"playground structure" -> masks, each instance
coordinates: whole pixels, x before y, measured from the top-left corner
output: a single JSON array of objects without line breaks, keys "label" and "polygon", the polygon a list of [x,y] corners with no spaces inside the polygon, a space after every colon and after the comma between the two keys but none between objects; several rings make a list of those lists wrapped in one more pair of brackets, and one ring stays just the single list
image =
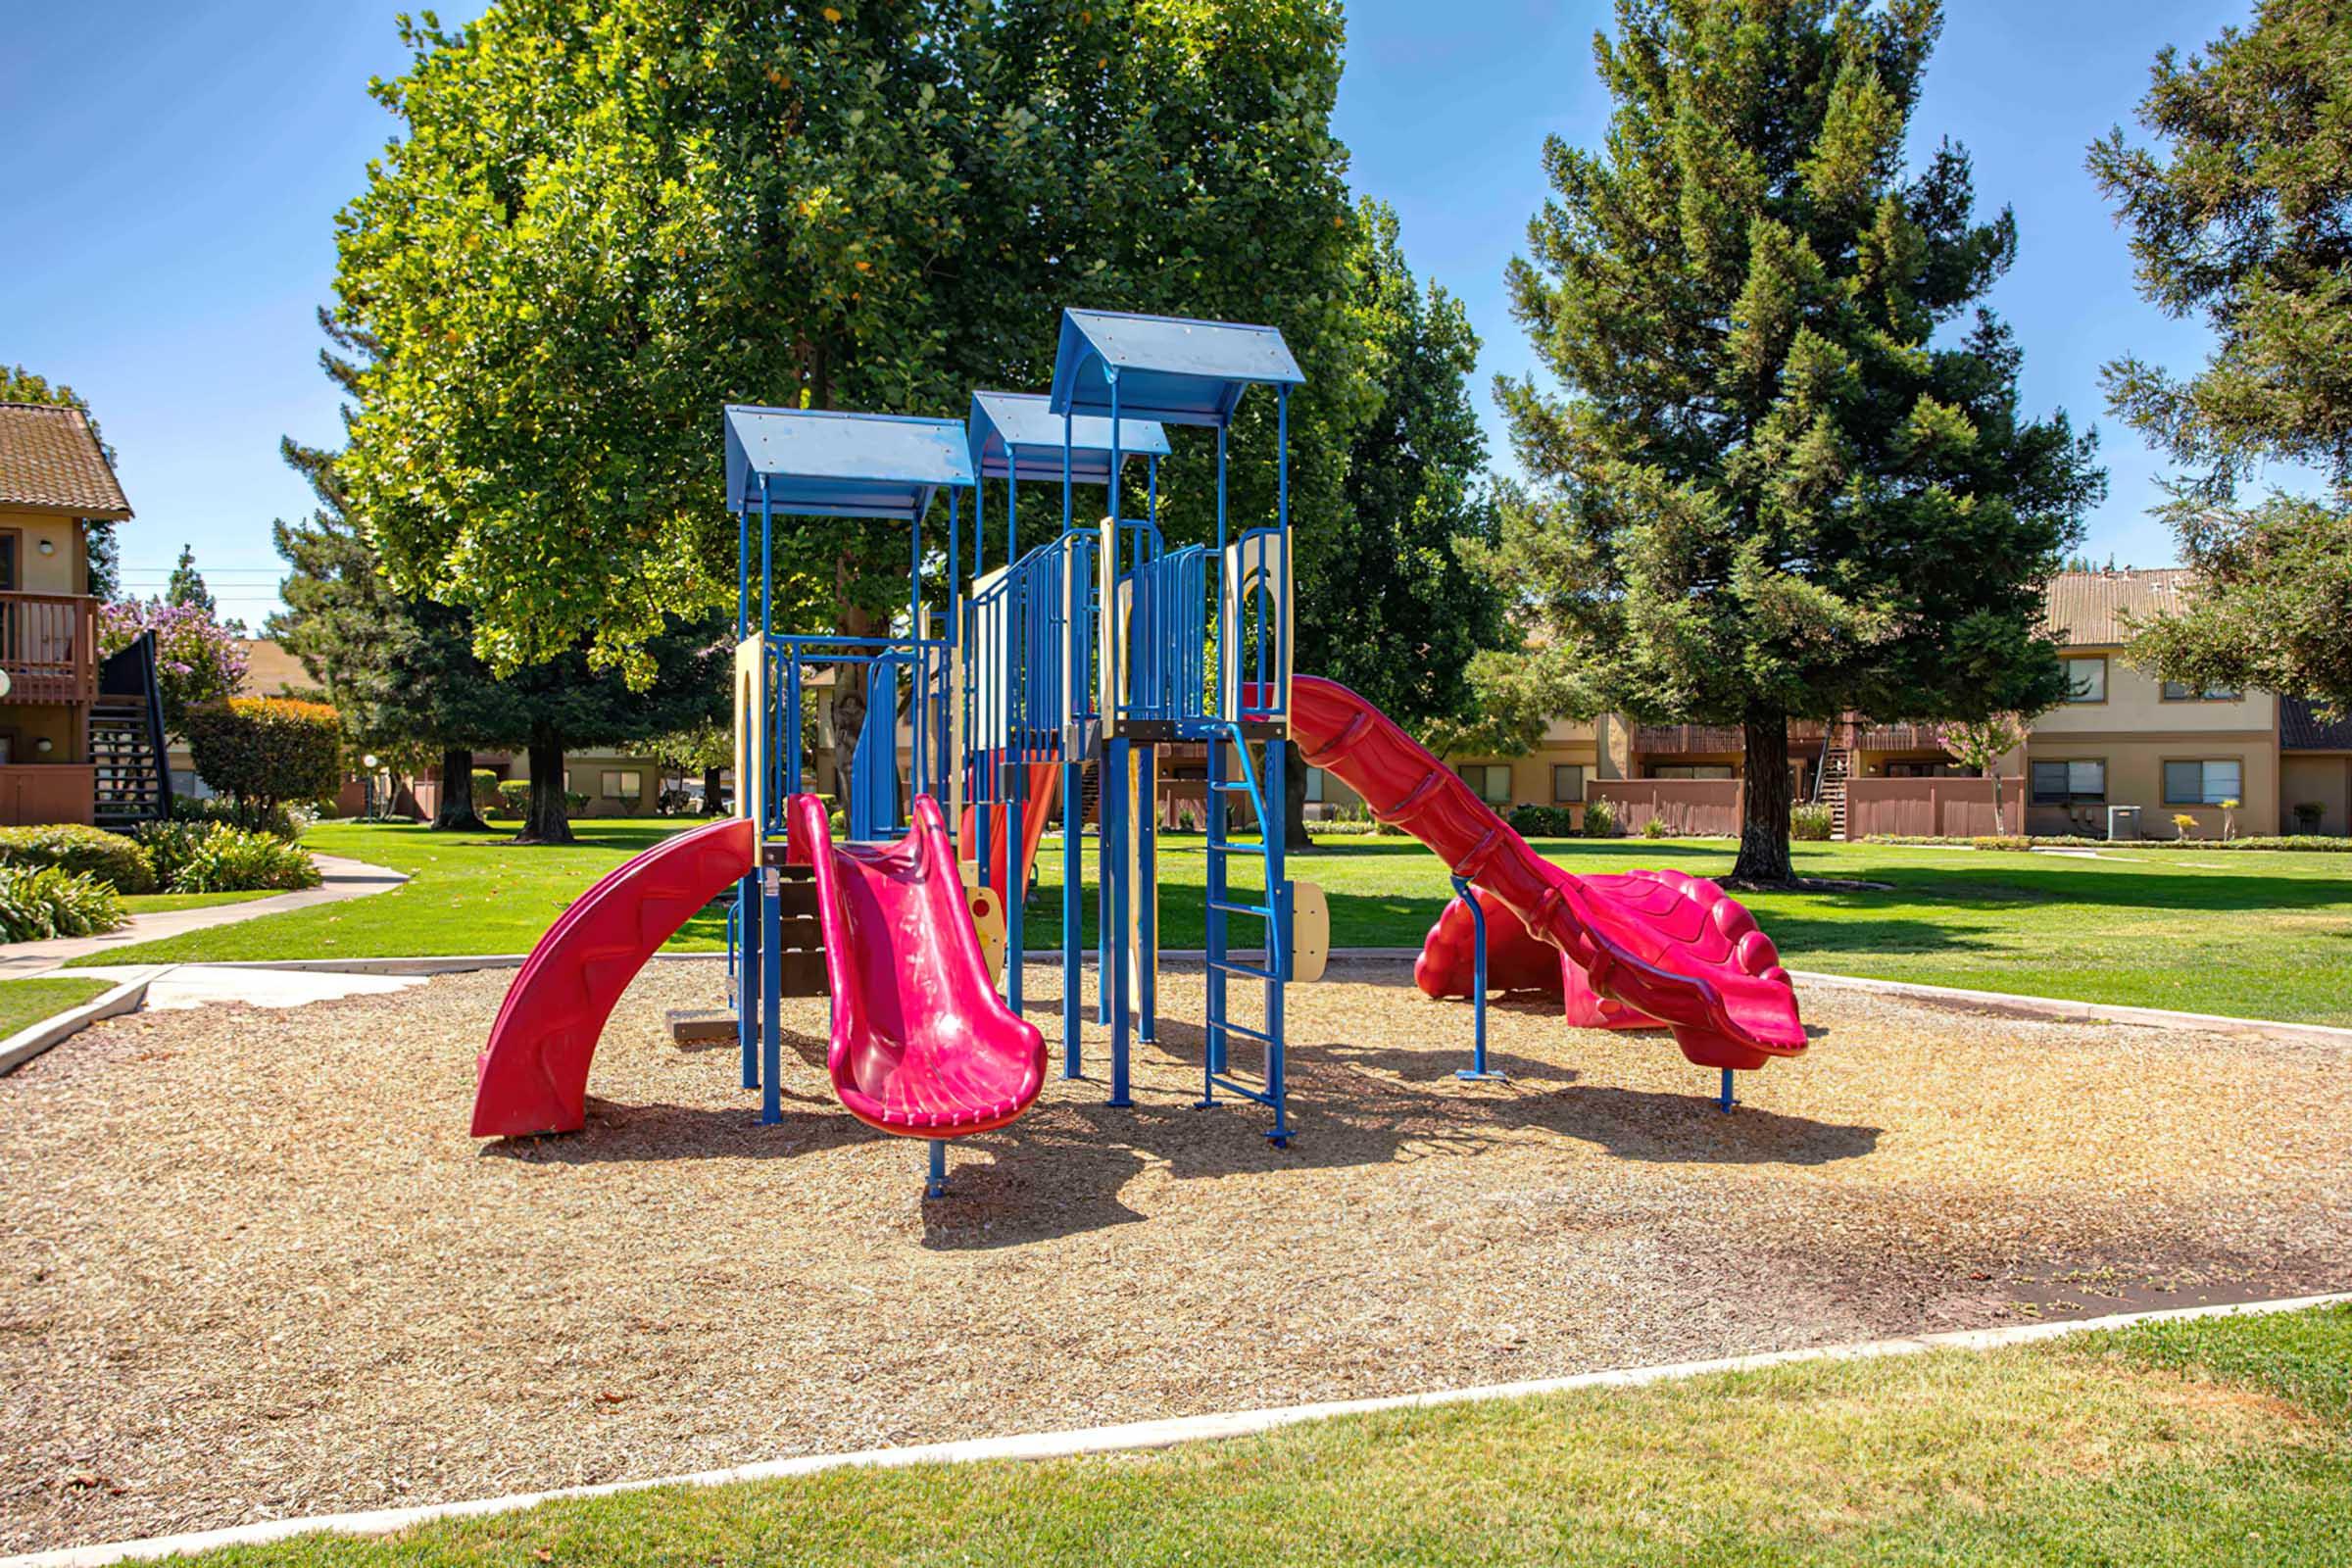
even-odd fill
[{"label": "playground structure", "polygon": [[[1497,974],[1556,973],[1572,1023],[1671,1029],[1686,1057],[1730,1075],[1804,1050],[1792,990],[1768,938],[1713,884],[1670,872],[1579,878],[1542,859],[1446,766],[1346,687],[1295,672],[1288,416],[1300,369],[1273,327],[1065,310],[1048,394],[975,393],[966,420],[734,406],[724,412],[726,499],[738,517],[737,818],[675,836],[617,869],[564,913],[517,975],[480,1057],[472,1133],[483,1138],[579,1129],[595,1041],[628,978],[697,908],[733,886],[729,958],[744,1088],[760,1090],[761,1122],[780,1121],[784,997],[830,997],[828,1070],[844,1108],[873,1128],[928,1142],[930,1195],[944,1192],[946,1141],[1009,1124],[1040,1095],[1049,1060],[1043,1034],[1022,1015],[1028,891],[1047,826],[1060,808],[1062,1076],[1083,1077],[1084,772],[1098,781],[1096,1022],[1108,1031],[1108,1104],[1130,1105],[1131,1052],[1158,1032],[1158,844],[1152,805],[1161,747],[1196,744],[1206,752],[1202,1107],[1225,1096],[1264,1108],[1276,1147],[1290,1141],[1284,988],[1320,977],[1330,943],[1321,892],[1289,876],[1283,836],[1287,741],[1445,859],[1462,896],[1438,924],[1416,972],[1425,992],[1475,996],[1478,1047],[1471,1076],[1486,1076],[1484,999],[1491,960]],[[774,625],[776,519],[799,514],[906,522],[910,578],[903,634],[780,633]],[[1215,542],[1170,547],[1159,528],[1159,466],[1173,425],[1213,432]],[[846,750],[846,834],[835,843],[825,800],[808,789],[812,693],[861,676],[865,715]],[[1237,529],[1228,512],[1229,434],[1247,394],[1262,386],[1274,398],[1272,519]],[[1059,483],[1059,528],[1020,550],[1019,484]],[[987,487],[1004,481],[1004,548],[990,567]],[[927,556],[922,521],[945,491],[949,526]],[[1079,488],[1104,492],[1098,522],[1079,522]]]}]

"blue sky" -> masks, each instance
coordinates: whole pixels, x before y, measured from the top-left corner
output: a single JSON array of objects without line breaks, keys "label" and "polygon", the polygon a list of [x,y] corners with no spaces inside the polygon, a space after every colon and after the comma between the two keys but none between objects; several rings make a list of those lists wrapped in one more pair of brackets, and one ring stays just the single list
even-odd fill
[{"label": "blue sky", "polygon": [[[185,540],[228,612],[256,620],[272,606],[278,571],[268,523],[308,510],[308,490],[277,462],[279,434],[331,443],[339,435],[332,390],[317,370],[313,312],[332,283],[334,215],[392,127],[364,90],[368,75],[402,67],[389,3],[116,3],[20,8],[0,55],[0,94],[13,129],[0,143],[0,225],[11,237],[0,278],[0,357],[76,385],[102,417],[138,517],[123,530],[126,576],[133,591],[156,590]],[[2193,47],[2248,14],[2246,0],[1953,0],[1918,126],[1929,139],[1950,134],[1974,154],[1981,203],[2014,205],[2022,233],[2018,265],[1993,297],[2025,348],[2025,404],[2100,425],[2113,492],[2090,525],[2089,551],[2145,566],[2173,559],[2170,535],[2145,515],[2162,466],[2104,413],[2097,367],[2124,351],[2183,368],[2203,353],[2201,330],[2161,317],[2133,294],[2128,254],[2081,165],[2085,144],[2131,114],[2159,46]],[[1348,60],[1336,126],[1353,152],[1352,183],[1397,207],[1412,265],[1463,298],[1486,344],[1477,395],[1501,458],[1486,378],[1534,368],[1500,278],[1544,192],[1539,155],[1544,133],[1594,141],[1608,110],[1591,70],[1590,39],[1610,9],[1602,0],[1350,0]],[[443,5],[446,20],[480,8]]]}]

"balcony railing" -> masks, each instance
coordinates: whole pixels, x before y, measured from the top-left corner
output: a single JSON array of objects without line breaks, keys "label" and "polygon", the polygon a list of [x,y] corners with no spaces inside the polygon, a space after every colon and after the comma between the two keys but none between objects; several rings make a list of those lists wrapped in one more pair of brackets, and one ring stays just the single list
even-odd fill
[{"label": "balcony railing", "polygon": [[89,703],[96,691],[95,602],[91,597],[0,591],[0,668],[5,670],[10,687],[3,701],[14,703]]},{"label": "balcony railing", "polygon": [[[1921,751],[1940,753],[1941,747],[1933,726],[1916,724],[1866,724],[1858,720],[1841,719],[1831,725],[1818,720],[1796,719],[1789,722],[1789,742],[1792,750],[1806,754],[1828,744],[1838,749],[1881,752]],[[1638,725],[1637,746],[1644,756],[1733,754],[1743,751],[1743,732],[1736,725]]]}]

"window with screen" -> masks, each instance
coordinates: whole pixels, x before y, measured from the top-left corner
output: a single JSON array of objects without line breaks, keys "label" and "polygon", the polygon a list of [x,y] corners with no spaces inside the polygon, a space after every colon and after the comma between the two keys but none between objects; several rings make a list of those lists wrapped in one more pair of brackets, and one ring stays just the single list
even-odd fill
[{"label": "window with screen", "polygon": [[1306,768],[1304,787],[1304,800],[1310,804],[1321,804],[1325,798],[1325,773],[1323,769],[1315,767]]},{"label": "window with screen", "polygon": [[1586,770],[1582,764],[1554,764],[1552,768],[1552,799],[1554,804],[1566,804],[1581,803],[1585,798]]},{"label": "window with screen", "polygon": [[2060,761],[2034,761],[2031,768],[2033,804],[2039,805],[2104,804],[2106,797],[2104,760],[2071,760]]},{"label": "window with screen", "polygon": [[2241,693],[2233,688],[2223,686],[2198,687],[2172,681],[2162,683],[2162,700],[2168,702],[2233,702],[2239,700]]},{"label": "window with screen", "polygon": [[1486,804],[1493,805],[1508,805],[1511,797],[1511,771],[1508,764],[1472,763],[1458,766],[1456,772]]},{"label": "window with screen", "polygon": [[2182,761],[2167,761],[2164,765],[2165,804],[2218,806],[2225,801],[2242,799],[2242,765],[2236,759]]},{"label": "window with screen", "polygon": [[602,773],[600,786],[602,795],[609,799],[633,800],[638,798],[641,792],[641,773],[635,770],[609,770]]},{"label": "window with screen", "polygon": [[2097,704],[2106,701],[2108,664],[2106,657],[2068,658],[2062,662],[2069,681],[2070,690],[2066,702],[2074,704]]}]

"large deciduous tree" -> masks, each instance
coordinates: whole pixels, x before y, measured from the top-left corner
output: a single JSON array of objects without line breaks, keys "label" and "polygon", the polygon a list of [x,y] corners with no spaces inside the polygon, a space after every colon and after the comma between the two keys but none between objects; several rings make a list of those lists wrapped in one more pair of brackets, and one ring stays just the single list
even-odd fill
[{"label": "large deciduous tree", "polygon": [[[734,584],[734,536],[718,487],[717,408],[729,400],[959,416],[973,386],[1042,387],[1054,357],[1056,306],[1093,305],[1267,321],[1284,329],[1311,378],[1293,410],[1293,499],[1306,531],[1342,513],[1345,452],[1371,400],[1345,285],[1350,234],[1341,149],[1328,132],[1342,35],[1336,1],[966,5],[871,0],[823,7],[754,0],[510,0],[462,29],[410,24],[411,70],[375,89],[402,128],[342,219],[338,286],[344,319],[379,341],[347,463],[355,499],[398,589],[466,608],[480,655],[503,671],[585,646],[593,662],[646,677],[649,645],[670,615],[723,606]],[[854,520],[797,519],[780,526],[779,625],[872,632],[904,597],[904,532]],[[1272,397],[1251,398],[1237,433],[1236,519],[1254,524],[1272,504]],[[1204,440],[1167,468],[1165,519],[1179,542],[1210,529]],[[854,735],[863,705],[856,666],[842,671],[835,717]],[[1024,511],[1040,530],[1059,514],[1055,495]]]},{"label": "large deciduous tree", "polygon": [[[2184,380],[2132,356],[2106,368],[2112,409],[2183,467],[2164,509],[2198,575],[2198,591],[2184,610],[2152,622],[2135,639],[2132,657],[2180,681],[2307,693],[2337,712],[2352,711],[2352,10],[2328,0],[2263,0],[2250,29],[2227,28],[2202,56],[2159,55],[2138,118],[2160,146],[2132,147],[2120,127],[2089,150],[2089,168],[2130,230],[2142,293],[2174,317],[2203,317],[2217,342],[2202,370]],[[2242,506],[2238,488],[2276,459],[2310,465],[2325,478],[2326,496],[2274,493]]]},{"label": "large deciduous tree", "polygon": [[2012,216],[1978,220],[1967,155],[1946,141],[1911,171],[1903,150],[1941,11],[1936,0],[1782,0],[1769,6],[1690,0],[1618,0],[1616,36],[1595,38],[1597,69],[1616,105],[1605,145],[1591,152],[1549,139],[1544,157],[1553,191],[1508,273],[1516,313],[1560,390],[1506,380],[1497,389],[1531,485],[1505,500],[1500,543],[1485,564],[1517,598],[1530,647],[1480,662],[1478,676],[1499,707],[1740,725],[1745,745],[1744,817],[1736,878],[1773,884],[1789,878],[1789,722],[1793,717],[1969,718],[2049,706],[2065,694],[2054,644],[2039,628],[2041,590],[2103,486],[2089,436],[2019,414],[2019,350],[1991,314],[1956,322],[2014,260]]},{"label": "large deciduous tree", "polygon": [[[1433,283],[1424,290],[1405,262],[1395,213],[1382,203],[1359,204],[1350,305],[1368,348],[1366,369],[1378,399],[1348,448],[1338,514],[1304,520],[1300,530],[1297,667],[1340,679],[1408,727],[1451,733],[1474,705],[1466,670],[1473,655],[1498,646],[1503,636],[1502,594],[1463,561],[1464,544],[1493,542],[1495,513],[1485,476],[1487,448],[1466,385],[1480,345],[1460,302]],[[1298,761],[1287,770],[1291,842],[1304,844],[1305,766]]]}]

